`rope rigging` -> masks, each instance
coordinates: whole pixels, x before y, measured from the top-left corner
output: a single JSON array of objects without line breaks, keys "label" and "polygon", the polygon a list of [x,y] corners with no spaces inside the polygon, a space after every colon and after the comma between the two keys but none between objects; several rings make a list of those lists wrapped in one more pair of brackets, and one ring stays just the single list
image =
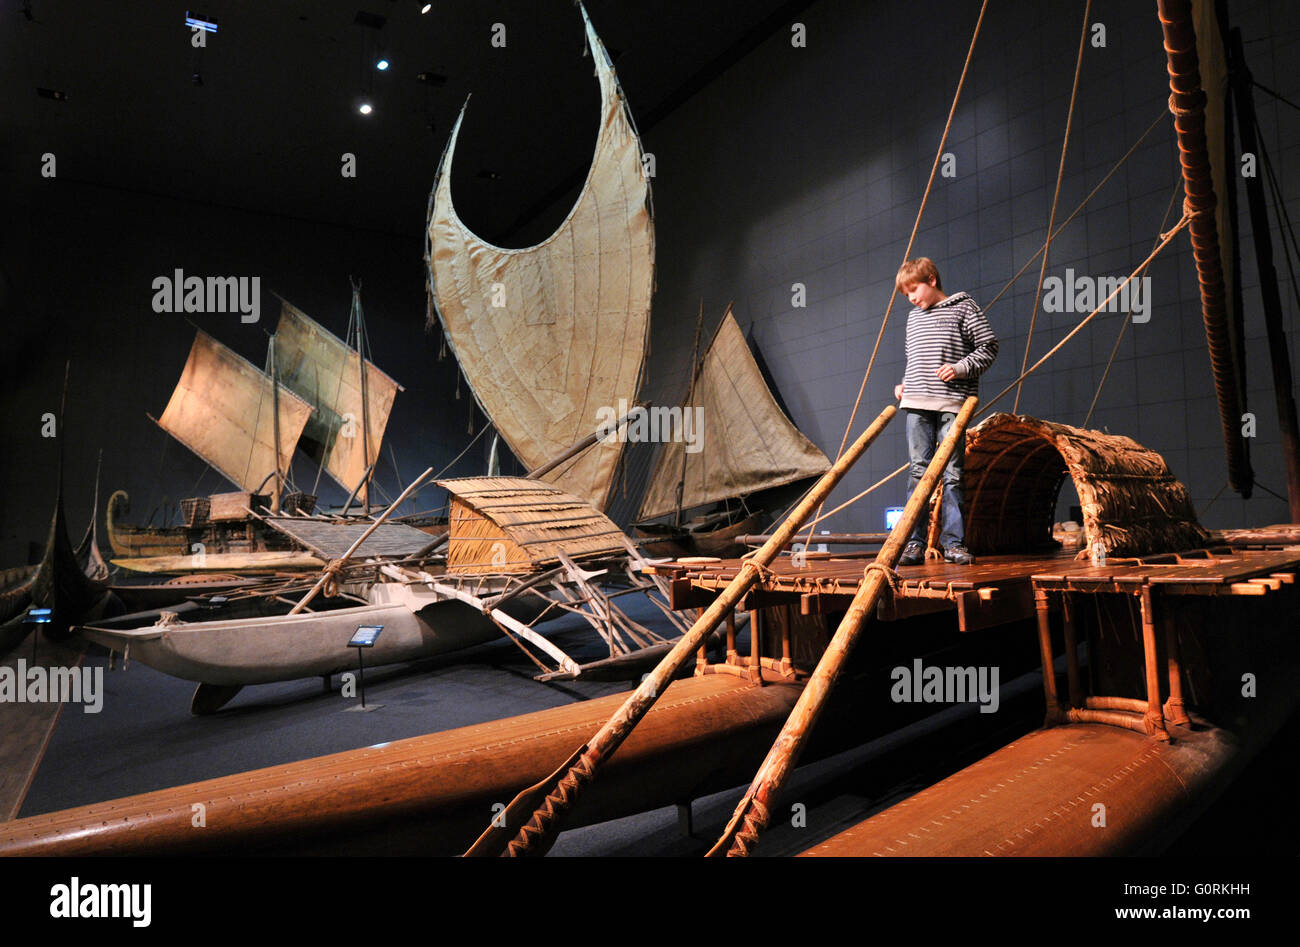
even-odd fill
[{"label": "rope rigging", "polygon": [[[1089,28],[1091,0],[1086,0],[1085,8],[1065,129],[1063,137],[1053,198],[1047,225],[1047,236],[1041,257],[1039,278],[1035,290],[1035,296],[1022,364],[1022,377],[1030,355],[1032,342],[1052,240],[1053,228],[1058,206],[1071,135],[1083,59]],[[1018,414],[1021,386],[1017,385],[1012,413]]]}]

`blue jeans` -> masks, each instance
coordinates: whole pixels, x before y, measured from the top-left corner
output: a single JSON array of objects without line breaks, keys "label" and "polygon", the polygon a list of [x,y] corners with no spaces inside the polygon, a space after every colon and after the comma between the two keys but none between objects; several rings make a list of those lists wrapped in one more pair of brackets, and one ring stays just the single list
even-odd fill
[{"label": "blue jeans", "polygon": [[[934,455],[937,445],[946,438],[956,417],[956,413],[921,410],[907,408],[906,431],[910,464],[909,497],[914,493]],[[963,503],[964,432],[957,440],[953,453],[942,473],[943,491],[940,514],[941,521],[940,548],[945,549],[952,545],[964,543],[964,526],[961,508]],[[922,516],[910,538],[925,544],[928,530],[928,517]]]}]

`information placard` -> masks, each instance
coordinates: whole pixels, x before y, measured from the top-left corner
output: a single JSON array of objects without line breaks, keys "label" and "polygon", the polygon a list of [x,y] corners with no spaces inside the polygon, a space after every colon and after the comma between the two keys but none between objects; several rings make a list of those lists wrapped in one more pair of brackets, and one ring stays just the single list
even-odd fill
[{"label": "information placard", "polygon": [[362,625],[357,628],[347,647],[373,647],[379,635],[383,631],[384,625]]}]

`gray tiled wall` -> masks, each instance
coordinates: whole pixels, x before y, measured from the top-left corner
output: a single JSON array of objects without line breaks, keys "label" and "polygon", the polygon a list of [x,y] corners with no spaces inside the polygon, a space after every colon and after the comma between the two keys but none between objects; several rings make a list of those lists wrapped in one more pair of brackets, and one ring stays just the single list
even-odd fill
[{"label": "gray tiled wall", "polygon": [[[698,305],[703,298],[707,325],[718,319],[728,301],[760,350],[797,425],[831,455],[838,447],[874,344],[958,79],[979,4],[823,1],[804,11],[808,48],[793,48],[782,30],[646,135],[657,161],[658,291],[655,300],[649,394],[670,400],[682,389]],[[986,305],[1043,240],[1058,164],[1084,4],[1023,2],[991,4],[946,149],[957,158],[956,178],[937,177],[913,252],[938,260],[946,290],[965,289]],[[1053,246],[1047,274],[1125,275],[1151,251],[1179,174],[1161,35],[1154,4],[1098,0],[1090,20],[1106,24],[1106,48],[1087,47],[1058,212],[1062,221],[1153,121],[1165,118]],[[1191,252],[1183,236],[1152,265],[1152,319],[1127,329],[1089,425],[1127,434],[1162,453],[1204,512],[1227,479]],[[1119,330],[1120,316],[1099,317],[1024,385],[1020,412],[1082,425]],[[1249,403],[1260,423],[1250,447],[1259,483],[1281,493],[1285,485],[1248,222],[1243,239]],[[1286,4],[1262,0],[1230,4],[1257,80],[1296,101],[1300,79],[1290,67],[1298,47]],[[1014,379],[1025,355],[1038,263],[988,312],[1003,347],[981,384],[986,401]],[[1297,114],[1259,93],[1260,121],[1295,217],[1300,217],[1295,170],[1300,138]],[[890,401],[901,372],[906,301],[896,301],[863,401],[858,428]],[[1259,488],[1248,503],[1226,490],[1202,518],[1208,527],[1286,521],[1286,505]],[[845,500],[906,460],[901,420],[853,471],[834,497]],[[842,530],[882,529],[884,508],[903,502],[898,478],[828,524]],[[1031,362],[1060,340],[1081,316],[1040,312],[1034,330]],[[1294,292],[1284,284],[1291,358],[1296,359]],[[807,285],[807,308],[791,309],[791,283]],[[643,451],[632,456],[633,480],[650,461]],[[994,410],[1011,410],[1010,395]]]}]

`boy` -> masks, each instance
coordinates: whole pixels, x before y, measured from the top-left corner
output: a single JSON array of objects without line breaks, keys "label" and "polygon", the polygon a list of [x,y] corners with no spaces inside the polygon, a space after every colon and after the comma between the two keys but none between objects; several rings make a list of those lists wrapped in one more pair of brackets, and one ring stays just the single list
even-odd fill
[{"label": "boy", "polygon": [[[910,463],[909,496],[915,491],[939,443],[946,437],[966,397],[978,393],[978,377],[992,365],[998,350],[998,340],[979,307],[967,293],[945,294],[934,261],[924,257],[904,262],[896,276],[896,291],[906,296],[915,308],[909,313],[906,331],[906,366],[903,382],[894,389],[907,416],[906,429]],[[962,475],[964,464],[964,434],[943,472],[940,545],[946,561],[965,565],[975,561],[964,545]],[[924,562],[926,528],[924,519],[915,528],[899,559],[899,565],[915,565]]]}]

